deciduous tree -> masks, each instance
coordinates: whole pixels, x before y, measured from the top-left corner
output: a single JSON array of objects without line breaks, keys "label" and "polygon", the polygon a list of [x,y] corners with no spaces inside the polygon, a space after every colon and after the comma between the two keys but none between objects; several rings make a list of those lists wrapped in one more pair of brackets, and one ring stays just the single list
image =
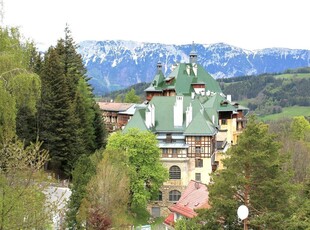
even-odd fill
[{"label": "deciduous tree", "polygon": [[17,140],[11,140],[0,145],[0,230],[11,229],[47,229],[51,221],[51,214],[50,206],[46,206],[47,202],[46,198],[43,192],[45,187],[41,180],[43,167],[48,159],[48,154],[46,150],[42,150],[40,142],[32,143],[29,147],[24,147],[23,143]]},{"label": "deciduous tree", "polygon": [[121,162],[115,161],[114,155],[120,153],[118,152],[105,151],[103,160],[98,165],[95,176],[90,181],[87,186],[87,193],[81,205],[78,216],[81,222],[85,222],[88,229],[107,229],[114,227],[118,229],[122,226],[128,225],[128,209],[130,185],[129,176],[128,172],[129,168],[124,166]]},{"label": "deciduous tree", "polygon": [[136,95],[135,90],[133,87],[125,96],[124,101],[126,103],[139,103],[141,102],[141,98],[140,97]]},{"label": "deciduous tree", "polygon": [[167,180],[168,176],[167,170],[164,167],[160,161],[160,154],[161,154],[155,135],[150,132],[144,131],[140,131],[137,129],[131,129],[125,133],[118,132],[110,136],[108,140],[107,149],[116,153],[118,152],[125,153],[123,160],[126,166],[130,168],[129,172],[130,178],[130,192],[131,196],[130,199],[132,207],[140,207],[145,208],[152,195],[156,194],[163,182]]}]

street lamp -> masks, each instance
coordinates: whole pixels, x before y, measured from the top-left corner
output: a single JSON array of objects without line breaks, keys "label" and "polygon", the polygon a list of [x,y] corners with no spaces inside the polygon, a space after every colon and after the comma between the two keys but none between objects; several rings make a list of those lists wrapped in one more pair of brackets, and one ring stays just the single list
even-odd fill
[{"label": "street lamp", "polygon": [[239,207],[237,211],[238,216],[242,221],[243,219],[244,225],[244,230],[245,230],[249,229],[247,227],[247,219],[249,212],[248,207],[244,205],[243,205],[239,206]]}]

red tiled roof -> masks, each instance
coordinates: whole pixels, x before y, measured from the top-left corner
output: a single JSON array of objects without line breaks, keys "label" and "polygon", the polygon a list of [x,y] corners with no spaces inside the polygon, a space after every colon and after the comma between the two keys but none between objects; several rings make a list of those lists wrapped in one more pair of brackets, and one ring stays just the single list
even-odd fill
[{"label": "red tiled roof", "polygon": [[198,214],[193,210],[201,208],[208,208],[210,207],[208,201],[209,195],[207,187],[205,184],[191,180],[188,185],[184,192],[182,194],[178,202],[174,205],[168,208],[173,212],[175,212],[180,214],[189,218],[192,218]]},{"label": "red tiled roof", "polygon": [[184,206],[180,204],[176,204],[174,205],[170,207],[169,206],[170,211],[179,213],[179,214],[188,218],[192,218],[196,216],[197,214],[194,210],[188,207]]},{"label": "red tiled roof", "polygon": [[172,225],[174,222],[174,213],[170,213],[166,219],[164,221],[165,224]]},{"label": "red tiled roof", "polygon": [[101,110],[110,111],[116,111],[120,112],[121,111],[125,111],[130,108],[130,107],[134,105],[133,103],[124,103],[108,102],[97,102],[97,103],[99,106]]}]

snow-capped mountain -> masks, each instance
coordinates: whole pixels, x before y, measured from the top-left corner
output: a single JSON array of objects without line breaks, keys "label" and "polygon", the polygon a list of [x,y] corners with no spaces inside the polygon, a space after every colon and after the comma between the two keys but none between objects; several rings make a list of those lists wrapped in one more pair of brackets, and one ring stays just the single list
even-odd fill
[{"label": "snow-capped mountain", "polygon": [[[100,94],[119,89],[125,88],[136,83],[152,81],[156,70],[156,64],[160,61],[163,65],[163,71],[166,76],[170,73],[172,65],[177,62],[188,62],[190,52],[193,48],[192,44],[184,45],[170,45],[154,43],[145,43],[129,41],[108,41],[86,41],[79,43],[78,51],[81,55],[86,66],[88,75],[91,79],[90,82],[94,88],[94,94]],[[310,50],[298,50],[283,48],[268,48],[260,50],[248,50],[221,43],[206,45],[196,43],[194,47],[198,55],[198,62],[215,78],[231,77],[249,75],[255,75],[263,73],[275,73],[282,72],[289,68],[306,67],[310,66]]]}]

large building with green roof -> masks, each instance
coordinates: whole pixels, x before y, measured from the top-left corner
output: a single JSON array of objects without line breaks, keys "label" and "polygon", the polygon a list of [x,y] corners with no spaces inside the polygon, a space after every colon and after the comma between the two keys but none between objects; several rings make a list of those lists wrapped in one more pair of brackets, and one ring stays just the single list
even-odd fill
[{"label": "large building with green roof", "polygon": [[190,54],[190,63],[180,63],[174,66],[174,70],[166,77],[163,75],[161,62],[157,66],[157,72],[152,83],[146,90],[147,101],[144,105],[137,107],[134,115],[125,127],[124,132],[131,128],[138,128],[141,130],[153,132],[157,137],[159,147],[162,151],[162,161],[169,171],[169,180],[165,182],[160,192],[158,200],[153,202],[150,209],[153,216],[162,216],[167,214],[167,207],[178,200],[186,187],[191,180],[197,181],[207,184],[210,182],[210,173],[215,170],[221,167],[221,153],[226,150],[232,145],[236,144],[238,137],[245,125],[246,119],[245,119],[248,109],[239,105],[238,103],[232,102],[230,97],[223,94],[217,81],[203,69],[203,67],[197,63],[197,55],[193,50]]}]

